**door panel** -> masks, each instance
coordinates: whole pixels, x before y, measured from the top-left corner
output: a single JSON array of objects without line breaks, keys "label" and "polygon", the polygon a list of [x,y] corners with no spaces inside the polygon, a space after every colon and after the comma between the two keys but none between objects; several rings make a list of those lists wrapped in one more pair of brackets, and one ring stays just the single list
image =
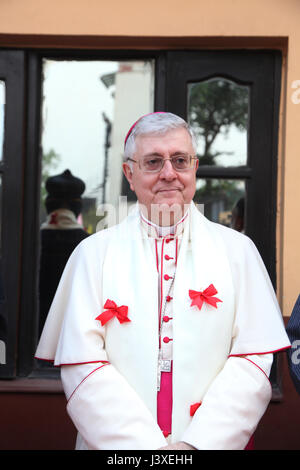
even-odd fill
[{"label": "door panel", "polygon": [[[277,51],[168,51],[166,59],[166,106],[168,110],[181,116],[192,123],[193,119],[191,103],[191,94],[194,87],[218,80],[224,83],[230,82],[240,92],[236,96],[236,102],[240,108],[232,107],[232,94],[227,105],[231,112],[226,114],[226,104],[220,105],[225,98],[221,94],[215,105],[216,116],[208,129],[212,132],[212,124],[217,125],[222,112],[228,119],[240,125],[244,132],[242,139],[243,155],[238,164],[224,158],[227,143],[224,139],[218,149],[223,155],[222,160],[212,162],[211,155],[204,154],[204,164],[200,164],[197,172],[199,203],[204,202],[207,216],[213,220],[229,226],[229,219],[225,216],[231,214],[231,225],[241,209],[244,226],[236,229],[243,230],[254,241],[263,259],[274,287],[276,290],[276,224],[278,123],[281,76],[281,54]],[[271,380],[276,398],[281,397],[281,384],[279,362],[276,354],[271,373]],[[200,104],[209,115],[209,105],[214,100],[207,95]],[[248,101],[247,107],[239,95],[243,89],[244,100]],[[198,125],[205,131],[205,122]],[[228,131],[228,139],[234,138]]]},{"label": "door panel", "polygon": [[0,114],[0,135],[1,159],[0,163],[1,183],[1,197],[0,201],[1,223],[0,280],[1,284],[0,315],[0,376],[9,378],[16,376],[15,363],[17,352],[17,327],[20,287],[20,250],[21,234],[23,177],[22,179],[24,107],[24,53],[20,51],[0,51],[0,73],[1,93]]}]

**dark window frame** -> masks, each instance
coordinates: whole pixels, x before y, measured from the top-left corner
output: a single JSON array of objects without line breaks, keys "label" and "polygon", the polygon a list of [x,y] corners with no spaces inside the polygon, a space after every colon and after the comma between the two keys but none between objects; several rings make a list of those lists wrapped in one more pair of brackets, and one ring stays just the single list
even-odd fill
[{"label": "dark window frame", "polygon": [[24,138],[24,122],[23,118],[25,110],[25,78],[23,73],[25,57],[21,50],[0,50],[0,79],[5,82],[6,93],[3,159],[0,163],[0,173],[3,178],[2,185],[2,205],[1,244],[1,280],[4,285],[3,292],[5,297],[1,303],[1,312],[5,333],[6,364],[0,364],[0,370],[3,375],[9,377],[13,376],[15,372],[15,358],[17,351],[17,338],[16,333],[18,326],[17,312],[20,304],[19,288],[21,280],[20,278],[22,231],[23,178]]}]

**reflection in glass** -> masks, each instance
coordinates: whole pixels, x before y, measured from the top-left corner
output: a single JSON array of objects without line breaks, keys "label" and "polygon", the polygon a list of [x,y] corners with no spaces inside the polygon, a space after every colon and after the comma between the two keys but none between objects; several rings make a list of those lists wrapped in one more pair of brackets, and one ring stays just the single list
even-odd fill
[{"label": "reflection in glass", "polygon": [[45,188],[47,192],[47,196],[45,200],[45,207],[48,215],[46,221],[41,225],[40,236],[40,261],[39,284],[40,332],[45,321],[60,278],[67,262],[72,252],[81,241],[88,237],[88,234],[81,224],[77,219],[82,212],[82,200],[81,196],[85,189],[85,184],[81,179],[75,176],[68,170],[58,175],[50,177],[46,180]]},{"label": "reflection in glass", "polygon": [[[106,61],[65,61],[43,60],[43,95],[42,150],[43,154],[42,167],[42,199],[45,195],[45,180],[48,176],[58,174],[68,169],[85,182],[86,188],[83,198],[83,223],[89,233],[94,233],[99,219],[96,215],[96,207],[103,202],[117,205],[121,193],[122,175],[122,161],[124,137],[134,121],[143,114],[153,111],[154,91],[154,65],[152,61],[132,61],[128,62]],[[41,205],[41,223],[44,219],[43,199]]]},{"label": "reflection in glass", "polygon": [[226,167],[231,166],[239,166],[247,164],[247,133],[249,118],[249,87],[245,86],[241,86],[229,80],[222,78],[214,78],[209,80],[197,83],[188,84],[188,120],[196,135],[197,141],[199,161],[199,165],[214,165]]},{"label": "reflection in glass", "polygon": [[211,179],[198,179],[197,181],[196,192],[194,200],[199,204],[204,204],[204,214],[209,220],[235,229],[244,233],[245,227],[244,207],[245,205],[245,183],[243,180]]},{"label": "reflection in glass", "polygon": [[153,99],[154,73],[152,61],[132,61],[128,62],[106,61],[65,61],[43,60],[43,77],[42,130],[41,134],[42,164],[40,213],[41,235],[40,278],[40,316],[39,331],[41,331],[63,269],[70,254],[81,239],[95,232],[99,227],[102,211],[97,210],[101,204],[105,203],[117,208],[122,182],[122,161],[124,138],[132,124],[141,115],[153,111]]},{"label": "reflection in glass", "polygon": [[4,142],[4,138],[5,118],[5,82],[0,80],[0,161],[3,160]]}]

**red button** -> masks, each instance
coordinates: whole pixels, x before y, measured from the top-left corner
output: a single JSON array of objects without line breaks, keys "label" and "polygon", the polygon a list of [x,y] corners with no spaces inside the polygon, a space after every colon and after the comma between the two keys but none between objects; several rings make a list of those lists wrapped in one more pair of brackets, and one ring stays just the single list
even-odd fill
[{"label": "red button", "polygon": [[168,343],[173,340],[167,337],[164,337],[163,339],[164,343]]},{"label": "red button", "polygon": [[171,238],[169,239],[164,240],[167,242],[165,243],[168,243],[174,239]]},{"label": "red button", "polygon": [[174,298],[168,295],[166,298],[166,301],[169,302]]},{"label": "red button", "polygon": [[164,277],[165,281],[166,280],[172,279],[171,278],[169,275],[165,274]]},{"label": "red button", "polygon": [[163,321],[167,323],[168,321],[172,319],[172,317],[164,316],[163,319]]},{"label": "red button", "polygon": [[165,255],[165,259],[167,260],[174,259],[168,255]]}]

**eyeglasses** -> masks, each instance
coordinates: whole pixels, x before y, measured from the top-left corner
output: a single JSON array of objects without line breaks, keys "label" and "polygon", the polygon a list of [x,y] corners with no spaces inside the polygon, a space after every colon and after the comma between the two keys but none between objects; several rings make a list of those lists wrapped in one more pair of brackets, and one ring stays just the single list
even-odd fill
[{"label": "eyeglasses", "polygon": [[185,171],[194,168],[197,157],[192,156],[183,154],[184,155],[176,155],[168,159],[164,159],[163,157],[157,156],[151,156],[145,157],[137,161],[128,157],[128,160],[138,164],[140,169],[144,172],[157,173],[161,171],[166,161],[168,160],[171,162],[172,166],[175,171]]}]

